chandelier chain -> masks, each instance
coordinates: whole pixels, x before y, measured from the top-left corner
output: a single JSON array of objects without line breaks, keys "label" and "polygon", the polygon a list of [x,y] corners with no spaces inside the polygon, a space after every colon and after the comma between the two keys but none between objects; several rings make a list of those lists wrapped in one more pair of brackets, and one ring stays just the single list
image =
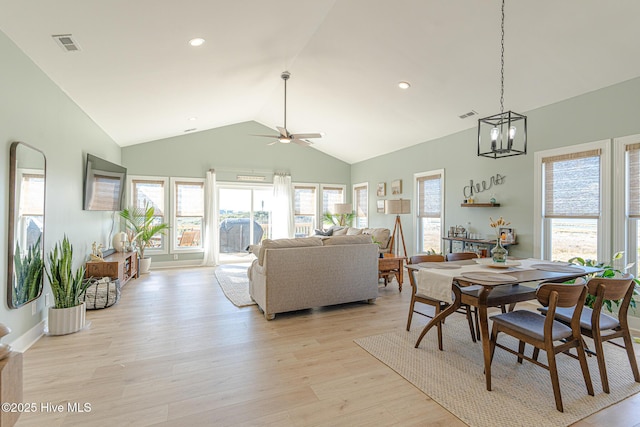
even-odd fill
[{"label": "chandelier chain", "polygon": [[500,107],[500,112],[502,116],[504,109],[503,105],[504,103],[504,27],[505,13],[504,15],[505,0],[502,0],[501,21],[501,84]]}]

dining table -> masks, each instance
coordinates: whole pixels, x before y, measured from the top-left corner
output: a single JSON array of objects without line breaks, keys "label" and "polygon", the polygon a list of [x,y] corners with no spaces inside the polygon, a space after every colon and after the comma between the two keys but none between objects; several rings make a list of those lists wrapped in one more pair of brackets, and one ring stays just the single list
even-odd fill
[{"label": "dining table", "polygon": [[[538,282],[562,282],[600,272],[602,268],[574,265],[564,262],[555,262],[531,258],[523,259],[509,258],[506,263],[496,263],[489,257],[469,260],[436,263],[432,262],[407,265],[409,279],[414,291],[428,296],[434,292],[433,284],[450,286],[448,293],[454,296],[447,308],[432,318],[424,328],[415,347],[429,330],[460,308],[463,303],[478,308],[479,327],[484,359],[484,368],[487,390],[491,390],[491,362],[488,308],[509,305],[528,300],[536,299],[535,292]],[[464,287],[473,286],[473,292],[464,291]],[[434,291],[436,295],[443,295],[442,289]],[[492,293],[497,296],[490,299]]]}]

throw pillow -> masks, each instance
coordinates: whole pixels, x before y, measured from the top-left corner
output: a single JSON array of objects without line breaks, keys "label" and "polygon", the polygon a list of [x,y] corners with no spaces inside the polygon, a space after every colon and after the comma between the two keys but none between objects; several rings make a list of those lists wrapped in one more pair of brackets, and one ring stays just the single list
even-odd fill
[{"label": "throw pillow", "polygon": [[349,235],[358,235],[362,234],[362,229],[350,227],[348,229],[346,234]]},{"label": "throw pillow", "polygon": [[315,235],[324,236],[332,236],[333,232],[333,229],[329,228],[331,229],[325,230],[319,229],[315,229]]},{"label": "throw pillow", "polygon": [[347,234],[348,228],[344,227],[345,228],[336,228],[333,230],[333,234],[334,236],[345,235]]}]

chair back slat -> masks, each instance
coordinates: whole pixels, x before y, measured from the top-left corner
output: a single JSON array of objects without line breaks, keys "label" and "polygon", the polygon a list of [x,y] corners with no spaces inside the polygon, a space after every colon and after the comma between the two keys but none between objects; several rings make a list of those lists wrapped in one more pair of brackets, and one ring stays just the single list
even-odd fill
[{"label": "chair back slat", "polygon": [[589,294],[593,295],[597,297],[602,295],[602,299],[616,300],[623,299],[627,293],[630,286],[634,286],[633,275],[629,274],[625,274],[624,276],[613,278],[593,277],[587,284]]},{"label": "chair back slat", "polygon": [[584,279],[578,278],[574,284],[544,283],[540,284],[536,292],[536,296],[539,302],[545,307],[549,306],[550,298],[552,292],[557,292],[558,298],[557,303],[557,307],[571,307],[576,306],[581,298],[583,299],[582,303],[584,303],[584,297],[586,297],[586,291],[583,298],[581,295],[585,288],[585,283]]},{"label": "chair back slat", "polygon": [[426,255],[415,255],[409,258],[409,264],[416,264],[424,262],[443,262],[445,261],[445,257],[441,255],[428,255],[424,254]]},{"label": "chair back slat", "polygon": [[479,257],[477,253],[471,252],[459,252],[455,253],[450,253],[446,254],[446,261],[454,261],[465,260],[474,259]]}]

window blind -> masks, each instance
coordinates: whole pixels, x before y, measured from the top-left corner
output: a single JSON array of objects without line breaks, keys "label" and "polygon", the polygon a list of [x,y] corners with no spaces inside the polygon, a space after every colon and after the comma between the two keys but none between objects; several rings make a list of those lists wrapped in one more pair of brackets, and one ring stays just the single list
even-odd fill
[{"label": "window blind", "polygon": [[359,217],[367,217],[368,215],[367,186],[363,186],[361,187],[357,187],[354,189],[356,202],[356,215]]},{"label": "window blind", "polygon": [[417,213],[418,217],[429,218],[440,218],[442,209],[441,204],[442,185],[441,174],[426,176],[417,178],[418,190],[418,206]]},{"label": "window blind", "polygon": [[600,217],[600,149],[543,158],[542,160],[544,171],[544,217],[549,218],[589,218],[596,219]]},{"label": "window blind", "polygon": [[326,186],[322,188],[323,198],[323,213],[330,212],[334,204],[344,202],[344,189],[341,187],[328,187]]},{"label": "window blind", "polygon": [[315,187],[305,186],[294,186],[295,196],[295,215],[310,216],[314,216],[316,203],[315,204],[316,196],[316,191]]},{"label": "window blind", "polygon": [[197,182],[175,182],[176,198],[176,217],[204,217],[204,184]]},{"label": "window blind", "polygon": [[147,202],[154,207],[154,216],[164,216],[164,212],[165,200],[164,181],[142,180],[133,180],[133,201],[136,207],[142,209],[145,207],[145,202]]},{"label": "window blind", "polygon": [[44,188],[45,184],[43,175],[33,174],[22,174],[22,180],[20,192],[20,216],[42,216],[44,213]]},{"label": "window blind", "polygon": [[627,169],[627,175],[626,179],[627,191],[627,215],[631,218],[640,218],[640,143],[626,145]]}]

